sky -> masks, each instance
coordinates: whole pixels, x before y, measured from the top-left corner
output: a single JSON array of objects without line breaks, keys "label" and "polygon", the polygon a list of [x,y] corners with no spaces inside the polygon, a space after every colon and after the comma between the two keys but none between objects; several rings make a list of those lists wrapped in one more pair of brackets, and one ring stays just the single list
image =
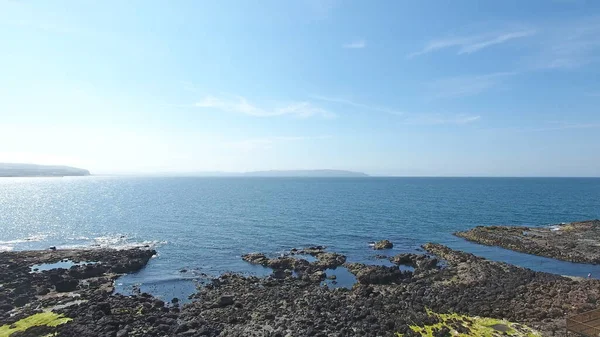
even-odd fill
[{"label": "sky", "polygon": [[418,176],[600,176],[600,1],[558,0],[463,1],[459,0],[420,1],[264,0],[258,1],[52,0],[0,0],[0,162],[61,164],[87,168],[94,174],[309,169],[345,169],[377,175]]}]

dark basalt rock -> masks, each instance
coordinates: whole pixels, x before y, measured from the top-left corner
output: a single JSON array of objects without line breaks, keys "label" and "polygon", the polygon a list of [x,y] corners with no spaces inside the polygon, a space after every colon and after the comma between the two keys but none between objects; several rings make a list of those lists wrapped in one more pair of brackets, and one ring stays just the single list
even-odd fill
[{"label": "dark basalt rock", "polygon": [[402,280],[412,277],[412,273],[399,270],[397,267],[367,265],[359,263],[352,263],[344,265],[351,273],[355,275],[358,282],[362,284],[387,284],[398,283]]},{"label": "dark basalt rock", "polygon": [[[100,311],[103,307],[100,303],[108,298],[112,289],[112,282],[120,275],[114,273],[114,266],[118,264],[125,264],[121,269],[128,272],[136,271],[142,268],[155,253],[155,251],[135,249],[122,251],[102,249],[94,250],[54,250],[5,252],[0,253],[0,309],[0,325],[11,324],[34,313],[33,308],[62,308],[84,306],[98,310],[97,314],[91,315],[98,319],[106,314],[111,314]],[[31,266],[38,264],[49,264],[67,260],[75,262],[92,261],[96,263],[84,265],[76,265],[69,269],[61,268],[41,271],[31,272]],[[33,336],[46,335],[54,332],[59,328],[35,327],[24,332],[16,333],[12,335]],[[60,294],[74,292],[73,296]],[[82,301],[81,305],[72,301]]]},{"label": "dark basalt rock", "polygon": [[243,260],[250,263],[255,264],[266,266],[267,266],[269,260],[266,256],[265,254],[259,253],[250,253],[242,256],[242,260]]},{"label": "dark basalt rock", "polygon": [[373,246],[373,249],[378,250],[390,249],[393,248],[393,244],[391,241],[387,240],[380,240],[382,241],[375,242]]},{"label": "dark basalt rock", "polygon": [[325,253],[326,247],[324,246],[311,246],[313,247],[308,247],[301,249],[294,248],[289,252],[293,255],[308,255],[315,256],[321,253]]},{"label": "dark basalt rock", "polygon": [[436,268],[439,262],[438,259],[426,256],[427,255],[419,254],[402,253],[388,259],[392,262],[397,265],[403,265],[410,266],[416,269],[423,270],[428,270]]},{"label": "dark basalt rock", "polygon": [[[138,252],[124,253],[116,252],[90,253],[67,256],[57,249],[56,256],[50,257],[36,253],[0,254],[0,325],[11,324],[36,312],[34,308],[50,308],[69,296],[57,296],[54,290],[42,299],[36,298],[37,291],[42,288],[53,289],[52,285],[67,280],[78,281],[76,291],[82,301],[65,307],[58,307],[54,311],[72,319],[69,323],[55,327],[33,328],[19,334],[26,337],[53,334],[70,337],[117,336],[378,336],[392,337],[401,332],[405,337],[418,336],[408,326],[438,323],[439,319],[428,314],[428,310],[440,313],[454,312],[474,316],[502,318],[540,328],[543,335],[560,335],[564,332],[565,316],[595,308],[600,298],[600,281],[593,279],[575,280],[557,275],[537,272],[503,263],[490,261],[437,244],[427,244],[423,248],[438,258],[422,254],[400,254],[390,258],[393,263],[414,266],[414,273],[399,270],[397,266],[388,267],[349,263],[343,264],[357,277],[358,283],[351,289],[326,287],[320,284],[326,276],[322,268],[326,265],[336,265],[345,260],[341,255],[313,250],[317,261],[312,263],[287,256],[273,259],[257,253],[244,259],[268,266],[302,268],[292,277],[292,269],[278,269],[283,278],[268,277],[262,278],[225,273],[197,291],[191,303],[175,307],[144,293],[132,296],[112,294],[104,288],[115,279],[110,273],[114,265],[135,266],[128,259],[148,260]],[[87,266],[29,274],[31,264],[66,257],[83,261],[96,261],[94,272],[85,273]],[[468,335],[472,332],[458,322],[448,322],[447,327],[436,328],[432,335],[447,336],[451,328]],[[13,317],[6,312],[14,309],[17,298],[29,299],[28,305],[15,309]],[[100,277],[84,278],[98,270],[106,270]],[[439,267],[436,258],[445,260],[445,267]]]},{"label": "dark basalt rock", "polygon": [[335,268],[342,265],[346,262],[346,256],[340,254],[327,252],[328,253],[319,253],[315,255],[318,260],[316,266],[320,268],[325,269]]},{"label": "dark basalt rock", "polygon": [[454,233],[456,236],[485,245],[497,246],[512,250],[529,254],[548,257],[566,261],[581,263],[600,264],[600,220],[588,220],[590,221],[577,222],[546,227],[485,226],[479,226],[467,231]]},{"label": "dark basalt rock", "polygon": [[[265,254],[259,253],[252,253],[243,255],[242,259],[247,262],[260,265],[271,268],[275,270],[274,276],[277,278],[285,278],[287,273],[284,273],[285,270],[301,272],[307,274],[311,274],[318,270],[323,270],[337,267],[342,265],[346,262],[346,257],[340,254],[323,251],[324,247],[320,246],[306,248],[301,250],[296,249],[291,251],[290,256],[282,256],[275,258],[268,258]],[[312,263],[304,259],[293,257],[293,255],[310,255],[316,257],[317,261]]]},{"label": "dark basalt rock", "polygon": [[76,279],[62,279],[55,283],[54,285],[57,292],[70,292],[76,290],[77,287],[79,283]]}]

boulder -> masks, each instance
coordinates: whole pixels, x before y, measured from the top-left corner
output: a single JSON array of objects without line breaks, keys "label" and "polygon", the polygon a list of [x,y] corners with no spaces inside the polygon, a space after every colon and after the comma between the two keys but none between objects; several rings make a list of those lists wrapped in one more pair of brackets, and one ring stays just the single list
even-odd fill
[{"label": "boulder", "polygon": [[373,249],[378,250],[389,249],[393,248],[393,244],[391,241],[387,240],[382,240],[374,243]]},{"label": "boulder", "polygon": [[224,295],[220,296],[218,301],[217,304],[219,307],[223,307],[228,306],[234,304],[234,296],[232,295]]},{"label": "boulder", "polygon": [[317,266],[323,268],[327,269],[330,268],[334,268],[343,265],[346,261],[346,256],[340,254],[334,253],[320,253],[315,256],[318,260]]},{"label": "boulder", "polygon": [[242,260],[252,264],[256,264],[260,265],[267,266],[269,259],[264,255],[266,254],[258,253],[250,253],[242,256]]},{"label": "boulder", "polygon": [[77,287],[79,283],[76,279],[65,279],[59,281],[55,283],[55,288],[57,292],[70,292],[76,290]]}]

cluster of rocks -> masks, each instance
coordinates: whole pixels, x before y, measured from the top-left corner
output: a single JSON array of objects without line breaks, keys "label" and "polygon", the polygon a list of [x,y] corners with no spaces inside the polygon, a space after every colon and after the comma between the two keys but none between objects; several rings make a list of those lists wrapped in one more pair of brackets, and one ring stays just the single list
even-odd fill
[{"label": "cluster of rocks", "polygon": [[486,245],[497,246],[516,251],[535,255],[553,258],[566,261],[582,263],[600,264],[600,220],[588,220],[590,221],[577,222],[546,227],[487,226],[478,226],[467,231],[454,233],[455,235],[471,241]]},{"label": "cluster of rocks", "polygon": [[[289,254],[285,254],[275,258],[268,258],[264,253],[252,253],[241,256],[243,260],[250,263],[264,266],[274,270],[273,277],[280,278],[292,277],[295,273],[305,280],[320,281],[326,278],[325,270],[330,269],[334,269],[343,265],[346,261],[346,256],[331,252],[326,252],[324,246],[316,246],[303,249],[292,249]],[[309,255],[316,258],[316,262],[310,262],[303,258],[298,257],[295,255]]]},{"label": "cluster of rocks", "polygon": [[[112,292],[113,281],[121,274],[140,270],[156,252],[152,250],[139,249],[123,250],[63,250],[4,252],[0,254],[0,325],[11,324],[38,311],[42,308],[63,307],[87,301],[90,296],[97,292],[108,294]],[[67,269],[59,268],[40,271],[32,270],[33,266],[39,264],[51,264],[67,260],[78,264]]]},{"label": "cluster of rocks", "polygon": [[[347,263],[343,265],[355,276],[358,282],[362,284],[394,284],[412,282],[416,279],[425,277],[437,272],[440,267],[438,265],[438,259],[425,255],[402,253],[387,259],[396,266],[370,265],[359,263]],[[399,269],[399,266],[408,266],[413,268],[413,271]]]},{"label": "cluster of rocks", "polygon": [[[37,336],[52,333],[58,336],[84,337],[89,336],[321,336],[395,336],[400,333],[407,337],[420,336],[410,326],[433,325],[441,321],[429,312],[461,314],[505,319],[525,324],[549,336],[564,334],[565,316],[595,308],[600,297],[600,280],[589,279],[578,280],[490,261],[437,244],[428,244],[423,247],[428,254],[399,254],[389,258],[394,266],[374,266],[347,262],[343,255],[324,251],[324,247],[311,247],[274,258],[258,253],[244,255],[243,260],[275,269],[274,275],[263,278],[226,273],[199,289],[192,302],[181,306],[176,302],[170,306],[148,294],[125,296],[112,294],[99,279],[113,280],[115,272],[144,265],[154,252],[141,250],[67,253],[60,251],[53,252],[56,256],[47,258],[47,252],[0,253],[0,302],[14,306],[19,293],[27,294],[28,303],[0,316],[0,326],[12,323],[43,308],[48,308],[71,319],[68,323],[54,327],[36,327],[12,336]],[[327,269],[344,266],[356,275],[358,282],[352,289],[323,287],[321,277],[310,277]],[[92,265],[77,266],[67,270],[29,273],[31,264],[65,259],[98,262]],[[55,274],[66,280],[77,280],[75,292],[79,301],[70,305],[60,306],[62,297],[51,280]],[[469,327],[456,322],[450,327],[435,329],[435,336],[449,336],[450,328],[470,334]],[[311,262],[293,255],[313,255],[316,260]],[[38,296],[38,287],[47,287],[51,293]],[[7,275],[11,275],[27,285],[21,287]],[[412,266],[414,271],[399,270],[399,265]],[[93,272],[90,268],[104,268]]]},{"label": "cluster of rocks", "polygon": [[[196,295],[199,300],[185,306],[181,314],[191,317],[199,315],[221,327],[221,336],[393,336],[398,332],[410,337],[418,335],[408,326],[435,324],[437,319],[429,315],[427,310],[442,313],[455,312],[473,316],[491,317],[523,323],[539,330],[545,335],[560,335],[564,333],[565,316],[594,308],[600,295],[600,280],[578,280],[486,260],[467,253],[454,251],[442,245],[428,244],[423,248],[446,262],[442,268],[437,258],[428,255],[400,254],[389,259],[397,263],[414,266],[414,272],[399,271],[397,267],[345,264],[357,277],[359,283],[350,290],[341,288],[331,289],[302,278],[290,277],[284,279],[245,277],[237,275],[224,275],[212,285],[203,289]],[[232,299],[228,306],[216,305],[224,295]],[[457,329],[469,334],[469,327],[457,325]],[[449,329],[440,329],[437,335],[449,335]]]}]

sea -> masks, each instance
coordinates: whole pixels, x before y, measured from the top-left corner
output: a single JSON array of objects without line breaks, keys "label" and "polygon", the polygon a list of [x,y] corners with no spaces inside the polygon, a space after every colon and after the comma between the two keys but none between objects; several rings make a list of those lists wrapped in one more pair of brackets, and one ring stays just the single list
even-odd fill
[{"label": "sea", "polygon": [[[0,178],[0,251],[56,248],[123,248],[146,246],[154,247],[158,253],[142,271],[119,278],[116,282],[117,291],[127,294],[140,289],[160,297],[185,299],[202,283],[227,271],[260,276],[268,275],[271,271],[262,267],[249,265],[240,259],[242,254],[261,251],[275,257],[294,247],[322,245],[333,251],[347,255],[349,262],[385,264],[369,246],[369,242],[386,239],[394,242],[394,248],[384,253],[391,255],[403,252],[419,252],[421,244],[435,242],[493,260],[506,262],[540,271],[572,276],[600,278],[600,266],[564,262],[471,243],[453,236],[454,232],[482,225],[549,226],[553,224],[600,218],[600,179],[594,178],[287,178],[211,177],[134,177],[91,176],[54,178]],[[340,270],[339,286],[349,286],[352,277]]]}]

